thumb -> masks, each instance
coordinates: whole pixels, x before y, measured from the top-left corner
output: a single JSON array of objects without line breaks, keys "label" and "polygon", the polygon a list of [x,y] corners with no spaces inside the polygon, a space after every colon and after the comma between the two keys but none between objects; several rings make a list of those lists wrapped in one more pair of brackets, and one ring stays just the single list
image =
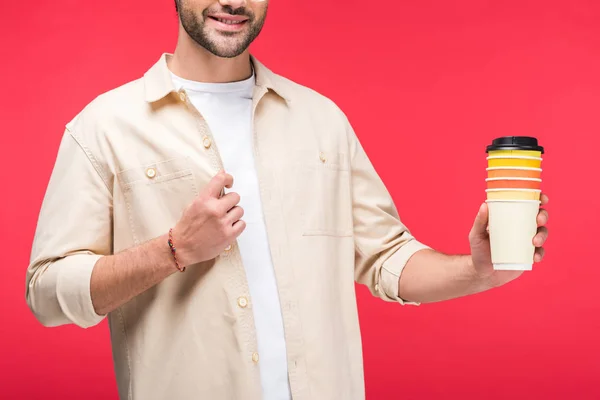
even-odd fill
[{"label": "thumb", "polygon": [[480,207],[474,222],[471,232],[471,238],[487,238],[488,233],[487,230],[488,220],[489,214],[487,205],[484,201]]}]

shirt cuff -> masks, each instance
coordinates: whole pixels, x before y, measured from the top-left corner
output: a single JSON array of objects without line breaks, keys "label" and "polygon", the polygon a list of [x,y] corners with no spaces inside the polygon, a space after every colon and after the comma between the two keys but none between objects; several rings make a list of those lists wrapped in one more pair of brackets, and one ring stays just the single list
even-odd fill
[{"label": "shirt cuff", "polygon": [[379,285],[381,290],[388,301],[394,301],[399,303],[402,305],[421,305],[417,302],[409,302],[399,297],[399,283],[400,277],[409,259],[418,251],[426,249],[430,249],[430,247],[423,244],[414,239],[401,246],[389,259],[388,259],[383,263],[380,274],[380,281]]},{"label": "shirt cuff", "polygon": [[89,254],[77,254],[66,257],[55,263],[51,268],[56,267],[60,267],[57,283],[57,298],[63,312],[67,318],[75,324],[83,328],[90,327],[96,325],[106,317],[99,315],[95,312],[92,301],[90,287],[92,271],[96,263],[102,256]]}]

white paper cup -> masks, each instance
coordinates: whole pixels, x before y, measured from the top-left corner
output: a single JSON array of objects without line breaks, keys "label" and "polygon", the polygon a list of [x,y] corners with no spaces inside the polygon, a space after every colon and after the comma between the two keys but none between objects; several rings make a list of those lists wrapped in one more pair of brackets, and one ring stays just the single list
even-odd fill
[{"label": "white paper cup", "polygon": [[540,201],[534,200],[488,200],[489,216],[489,230],[492,262],[495,270],[531,270],[533,265],[535,249],[533,239],[537,232],[537,215],[539,211]]}]

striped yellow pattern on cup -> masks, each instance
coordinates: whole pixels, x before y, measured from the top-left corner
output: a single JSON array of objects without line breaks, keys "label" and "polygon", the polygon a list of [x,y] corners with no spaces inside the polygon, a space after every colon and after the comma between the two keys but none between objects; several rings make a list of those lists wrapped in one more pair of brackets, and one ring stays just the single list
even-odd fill
[{"label": "striped yellow pattern on cup", "polygon": [[488,155],[492,157],[503,156],[519,156],[534,157],[541,158],[542,156],[541,151],[519,150],[493,150],[488,152]]},{"label": "striped yellow pattern on cup", "polygon": [[487,158],[488,162],[488,167],[492,168],[495,167],[514,167],[537,168],[541,168],[541,157],[525,157],[505,156],[490,156]]},{"label": "striped yellow pattern on cup", "polygon": [[541,151],[517,150],[494,150],[488,152],[487,162],[488,160],[487,177],[486,181],[487,185],[486,193],[487,200],[496,201],[539,201],[541,193],[541,167],[542,155]]}]

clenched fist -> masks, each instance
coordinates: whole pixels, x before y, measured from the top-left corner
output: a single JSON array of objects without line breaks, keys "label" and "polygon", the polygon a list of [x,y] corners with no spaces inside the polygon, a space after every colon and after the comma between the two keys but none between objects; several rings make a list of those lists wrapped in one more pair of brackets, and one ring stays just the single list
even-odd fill
[{"label": "clenched fist", "polygon": [[233,177],[222,171],[215,176],[195,199],[184,211],[181,218],[173,229],[173,240],[177,248],[177,257],[181,266],[184,267],[212,259],[216,257],[242,233],[246,226],[241,219],[244,213],[242,208],[236,205],[240,202],[239,194],[232,192],[221,196],[225,188],[231,188],[233,184]]}]

